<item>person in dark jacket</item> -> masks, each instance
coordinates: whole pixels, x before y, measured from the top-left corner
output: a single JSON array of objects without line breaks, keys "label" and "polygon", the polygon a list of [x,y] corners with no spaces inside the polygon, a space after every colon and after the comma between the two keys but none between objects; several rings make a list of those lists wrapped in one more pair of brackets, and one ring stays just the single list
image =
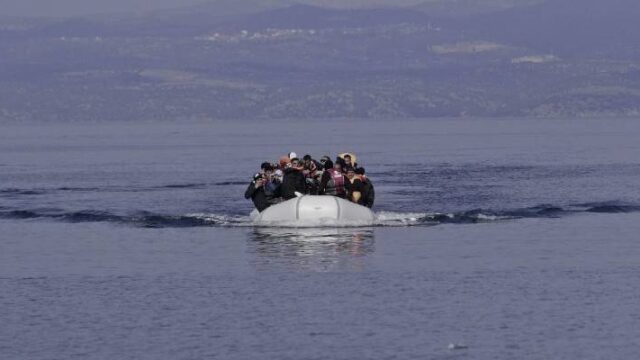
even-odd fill
[{"label": "person in dark jacket", "polygon": [[305,177],[303,173],[304,168],[302,167],[298,158],[293,158],[290,165],[284,171],[284,175],[281,187],[281,191],[283,199],[286,200],[296,197],[296,192],[303,194],[305,194],[306,190],[306,182]]},{"label": "person in dark jacket", "polygon": [[342,172],[342,161],[338,161],[334,164],[329,160],[324,163],[325,170],[320,181],[319,192],[320,195],[331,195],[343,198],[348,198],[350,189],[350,181]]},{"label": "person in dark jacket", "polygon": [[349,200],[360,205],[364,205],[364,200],[362,195],[363,191],[364,184],[360,177],[356,175],[354,167],[347,167],[346,172],[347,179],[349,180],[350,185]]},{"label": "person in dark jacket", "polygon": [[371,209],[375,200],[375,191],[373,185],[371,181],[365,174],[365,169],[362,167],[360,167],[355,169],[356,176],[360,179],[362,183],[361,192],[361,204]]},{"label": "person in dark jacket", "polygon": [[245,192],[245,198],[253,201],[254,205],[260,213],[271,205],[267,199],[267,197],[264,188],[266,181],[263,176],[264,175],[259,173],[254,176],[252,181]]},{"label": "person in dark jacket", "polygon": [[254,205],[259,212],[261,212],[270,206],[278,202],[278,200],[281,195],[280,185],[278,183],[271,181],[271,179],[273,172],[273,166],[266,162],[261,165],[261,172],[254,175],[253,181],[249,185],[245,193],[245,199],[252,199]]}]

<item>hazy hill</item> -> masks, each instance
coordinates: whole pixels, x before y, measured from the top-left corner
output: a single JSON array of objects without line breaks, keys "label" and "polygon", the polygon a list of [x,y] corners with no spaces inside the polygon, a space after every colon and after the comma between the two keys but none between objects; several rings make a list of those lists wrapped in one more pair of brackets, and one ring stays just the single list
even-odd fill
[{"label": "hazy hill", "polygon": [[35,36],[65,36],[69,37],[106,36],[193,36],[212,31],[257,31],[269,29],[329,29],[371,27],[398,24],[427,24],[429,19],[424,13],[415,10],[400,8],[358,9],[338,9],[296,4],[291,6],[260,11],[242,13],[240,9],[236,9],[233,16],[217,16],[210,4],[193,7],[190,11],[182,10],[157,12],[143,17],[105,18],[76,18],[47,21],[31,33]]},{"label": "hazy hill", "polygon": [[[313,6],[276,0],[270,2],[222,0],[194,7],[134,15],[106,15],[65,19],[0,19],[0,120],[99,120],[211,118],[259,118],[495,116],[591,116],[640,114],[640,60],[638,55],[637,7],[629,0],[614,0],[616,9],[588,0],[576,7],[576,1],[558,0],[516,8],[511,0],[484,2],[492,8],[473,8],[474,0],[461,0],[442,12],[426,11],[434,7],[386,7],[378,8]],[[464,16],[455,6],[470,10]]]},{"label": "hazy hill", "polygon": [[260,13],[239,18],[224,23],[223,27],[230,30],[244,30],[257,31],[271,28],[292,29],[330,29],[370,27],[398,24],[427,24],[429,19],[423,12],[401,8],[355,9],[335,9],[306,5],[295,5],[289,7],[271,10]]},{"label": "hazy hill", "polygon": [[425,1],[411,7],[412,8],[426,13],[432,16],[438,17],[455,18],[471,16],[475,15],[492,13],[518,7],[525,7],[543,2],[545,0],[447,0],[435,0],[431,1]]}]

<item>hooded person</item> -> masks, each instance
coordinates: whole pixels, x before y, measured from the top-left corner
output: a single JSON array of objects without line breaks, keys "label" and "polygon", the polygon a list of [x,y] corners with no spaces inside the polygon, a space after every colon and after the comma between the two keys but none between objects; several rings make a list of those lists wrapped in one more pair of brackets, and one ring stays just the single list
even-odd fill
[{"label": "hooded person", "polygon": [[338,157],[342,159],[347,167],[352,167],[356,168],[357,164],[356,159],[357,161],[356,155],[352,153],[343,153],[338,156]]},{"label": "hooded person", "polygon": [[352,168],[353,168],[354,164],[352,162],[352,158],[350,154],[346,154],[341,158],[343,159],[346,166]]},{"label": "hooded person", "polygon": [[306,190],[306,182],[305,177],[303,173],[304,168],[300,163],[299,159],[293,158],[290,163],[288,167],[284,170],[284,175],[281,187],[282,191],[282,197],[286,200],[297,197],[296,193],[305,194]]},{"label": "hooded person", "polygon": [[329,159],[325,163],[325,170],[320,181],[319,192],[320,195],[331,195],[347,199],[350,188],[350,183],[348,178],[342,173],[343,161],[336,161],[335,165]]}]

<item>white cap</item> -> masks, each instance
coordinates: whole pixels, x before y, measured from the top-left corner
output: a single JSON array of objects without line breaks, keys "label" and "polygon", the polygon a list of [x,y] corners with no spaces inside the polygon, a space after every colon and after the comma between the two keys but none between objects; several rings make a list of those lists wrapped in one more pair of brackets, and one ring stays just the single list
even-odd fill
[{"label": "white cap", "polygon": [[289,155],[289,159],[297,158],[297,154],[294,152],[290,152]]}]

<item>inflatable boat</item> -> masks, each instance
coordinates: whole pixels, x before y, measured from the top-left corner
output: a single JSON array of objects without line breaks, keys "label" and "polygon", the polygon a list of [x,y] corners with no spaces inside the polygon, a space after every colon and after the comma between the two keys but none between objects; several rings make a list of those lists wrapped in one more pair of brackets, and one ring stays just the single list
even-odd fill
[{"label": "inflatable boat", "polygon": [[369,208],[359,205],[338,197],[331,196],[303,195],[272,206],[261,212],[255,210],[250,214],[254,225],[261,226],[311,227],[338,226],[370,226],[374,224],[375,219],[375,215]]}]

